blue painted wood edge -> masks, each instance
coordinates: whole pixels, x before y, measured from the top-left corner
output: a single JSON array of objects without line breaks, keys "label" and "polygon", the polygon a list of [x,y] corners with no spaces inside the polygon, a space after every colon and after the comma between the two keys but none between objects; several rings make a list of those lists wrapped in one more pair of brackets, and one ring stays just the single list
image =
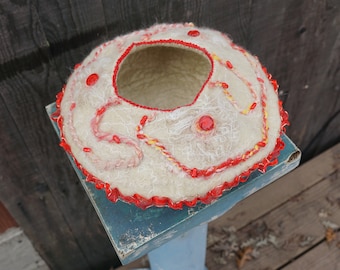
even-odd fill
[{"label": "blue painted wood edge", "polygon": [[[93,205],[122,264],[127,264],[157,248],[172,239],[199,225],[213,220],[222,215],[229,210],[237,203],[286,174],[298,166],[300,161],[300,151],[295,145],[286,135],[281,135],[286,147],[281,151],[278,164],[272,167],[268,168],[265,174],[258,172],[252,173],[247,182],[239,184],[237,187],[227,191],[217,200],[209,205],[205,205],[200,203],[195,207],[184,207],[183,210],[175,210],[165,207],[161,208],[153,207],[143,210],[133,205],[120,201],[113,203],[108,200],[104,191],[96,189],[94,185],[85,181],[85,177],[76,166],[69,154],[68,156],[80,181]],[[49,118],[56,111],[55,102],[45,107]],[[55,122],[51,120],[52,124],[59,137],[59,130]]]}]

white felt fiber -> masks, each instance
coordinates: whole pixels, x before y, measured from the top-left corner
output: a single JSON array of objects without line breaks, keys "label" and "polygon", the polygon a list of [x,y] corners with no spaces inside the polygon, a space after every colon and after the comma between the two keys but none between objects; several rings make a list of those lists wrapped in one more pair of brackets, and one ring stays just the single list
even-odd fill
[{"label": "white felt fiber", "polygon": [[[166,197],[170,202],[188,202],[208,197],[208,192],[234,181],[241,174],[255,168],[277,148],[277,140],[282,131],[281,111],[275,86],[268,78],[257,58],[235,44],[225,35],[213,30],[195,27],[191,24],[155,25],[154,27],[118,37],[96,48],[71,75],[64,90],[60,108],[61,126],[64,144],[89,178],[101,183],[108,183],[111,187],[105,186],[107,191],[116,189],[120,197],[128,201],[136,194],[144,200]],[[150,205],[158,204],[154,201],[150,201]],[[221,196],[220,191],[215,197]]]}]

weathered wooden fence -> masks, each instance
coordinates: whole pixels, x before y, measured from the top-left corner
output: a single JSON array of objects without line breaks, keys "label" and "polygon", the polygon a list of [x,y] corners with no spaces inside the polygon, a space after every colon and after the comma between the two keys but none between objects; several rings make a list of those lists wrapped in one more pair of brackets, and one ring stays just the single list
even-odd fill
[{"label": "weathered wooden fence", "polygon": [[0,199],[32,241],[34,246],[52,269],[106,269],[119,263],[107,237],[65,154],[58,145],[58,140],[50,124],[44,107],[55,100],[55,96],[67,79],[74,65],[79,62],[97,45],[116,36],[157,23],[168,22],[192,22],[199,26],[206,26],[230,34],[234,41],[258,56],[280,84],[280,96],[284,103],[285,109],[289,111],[291,124],[286,132],[303,151],[303,160],[307,160],[340,141],[340,2],[336,0],[265,0],[261,1],[231,0],[172,0],[168,1],[154,0],[56,0],[46,1],[0,0],[0,7],[0,165]]}]

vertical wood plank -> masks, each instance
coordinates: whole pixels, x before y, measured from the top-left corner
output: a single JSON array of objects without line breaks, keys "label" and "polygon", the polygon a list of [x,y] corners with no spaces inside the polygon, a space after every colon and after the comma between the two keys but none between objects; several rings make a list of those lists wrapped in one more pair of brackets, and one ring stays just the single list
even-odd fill
[{"label": "vertical wood plank", "polygon": [[[302,148],[304,161],[323,151],[321,147],[316,151],[310,142],[315,138],[319,143],[323,136],[327,136],[328,140],[336,143],[339,139],[340,130],[339,125],[333,131],[324,126],[334,113],[340,110],[339,91],[335,88],[340,86],[340,78],[338,68],[340,64],[340,42],[339,23],[340,17],[339,6],[329,6],[327,1],[312,2],[308,1],[298,1],[301,3],[288,6],[283,30],[281,34],[281,42],[277,51],[278,63],[273,69],[280,81],[282,98],[285,102],[285,106],[291,117],[291,127],[287,130],[290,137]],[[332,120],[331,124],[340,123],[340,114]]]},{"label": "vertical wood plank", "polygon": [[0,4],[0,41],[1,45],[0,54],[0,80],[9,78],[22,70],[32,69],[40,65],[41,62],[46,62],[49,56],[49,44],[45,36],[40,23],[39,17],[36,10],[31,1],[27,3],[22,3],[11,1],[3,1]]},{"label": "vertical wood plank", "polygon": [[41,175],[39,174],[39,170],[33,160],[32,155],[26,145],[4,101],[3,95],[1,95],[0,104],[2,118],[0,119],[2,150],[2,156],[0,166],[2,174],[0,184],[0,195],[6,206],[19,223],[24,229],[26,233],[33,241],[35,247],[48,264],[57,268],[63,268],[68,265],[73,265],[77,263],[86,268],[86,264],[81,264],[84,261],[83,254],[80,253],[75,240],[70,229],[67,225],[54,199],[52,194]]},{"label": "vertical wood plank", "polygon": [[[1,45],[0,56],[0,65],[19,57],[23,57],[38,50],[48,47],[48,43],[41,28],[38,15],[34,7],[31,2],[27,3],[22,3],[15,1],[2,1],[0,4],[0,41]],[[6,71],[5,69],[1,71]]]},{"label": "vertical wood plank", "polygon": [[[57,269],[67,269],[68,265],[74,270],[75,264],[81,269],[90,269],[96,267],[120,264],[103,228],[90,202],[82,188],[65,154],[58,145],[58,140],[50,123],[44,108],[50,100],[54,100],[56,85],[60,84],[57,73],[53,69],[53,63],[34,70],[20,73],[15,76],[15,80],[6,80],[1,82],[1,94],[3,105],[0,109],[5,110],[1,130],[6,130],[1,135],[2,142],[11,148],[6,151],[1,170],[11,181],[10,183],[4,182],[0,192],[13,215],[34,243],[41,246],[36,249],[42,253],[42,257]],[[39,234],[52,234],[56,241],[55,245],[50,245],[48,237],[40,238]],[[38,230],[34,222],[39,222],[40,226]],[[20,167],[27,166],[28,172]],[[22,212],[28,212],[29,216],[22,214]]]},{"label": "vertical wood plank", "polygon": [[[96,36],[106,32],[105,21],[102,4],[101,1],[81,0],[83,1],[78,0],[74,1],[62,0],[40,1],[35,1],[35,6],[40,19],[43,22],[42,27],[47,39],[50,44],[58,44],[62,47],[56,49],[63,50],[61,51],[67,50],[69,46],[76,47],[82,43],[86,43],[95,38]],[[67,45],[65,48],[65,41]]]},{"label": "vertical wood plank", "polygon": [[104,9],[104,12],[108,28],[108,34],[111,39],[115,36],[124,34],[131,31],[145,28],[157,23],[176,23],[192,22],[198,25],[203,25],[208,17],[203,15],[203,10],[208,7],[208,1],[200,0],[173,0],[169,1],[143,0],[132,0],[128,1],[120,0],[118,1],[102,0]]},{"label": "vertical wood plank", "polygon": [[339,30],[340,12],[340,2],[323,0],[314,2],[306,0],[300,1],[289,0],[285,1],[272,1],[266,0],[261,2],[245,1],[214,1],[205,12],[211,15],[209,25],[219,30],[230,34],[233,39],[256,55],[278,81],[280,85],[279,94],[284,103],[285,109],[289,112],[291,125],[287,130],[287,134],[303,151],[303,161],[308,160],[340,141],[340,94],[339,90],[340,84],[340,34]]}]

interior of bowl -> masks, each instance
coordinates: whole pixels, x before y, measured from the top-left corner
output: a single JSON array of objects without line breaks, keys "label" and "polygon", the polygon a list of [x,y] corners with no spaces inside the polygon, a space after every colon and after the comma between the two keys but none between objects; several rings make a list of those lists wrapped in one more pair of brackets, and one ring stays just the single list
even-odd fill
[{"label": "interior of bowl", "polygon": [[131,102],[149,108],[164,110],[170,110],[193,103],[195,99],[207,81],[212,68],[212,65],[207,55],[198,49],[176,44],[177,45],[169,44],[164,45],[154,44],[152,45],[148,44],[135,47],[129,52],[120,65],[116,80],[118,95]]}]

